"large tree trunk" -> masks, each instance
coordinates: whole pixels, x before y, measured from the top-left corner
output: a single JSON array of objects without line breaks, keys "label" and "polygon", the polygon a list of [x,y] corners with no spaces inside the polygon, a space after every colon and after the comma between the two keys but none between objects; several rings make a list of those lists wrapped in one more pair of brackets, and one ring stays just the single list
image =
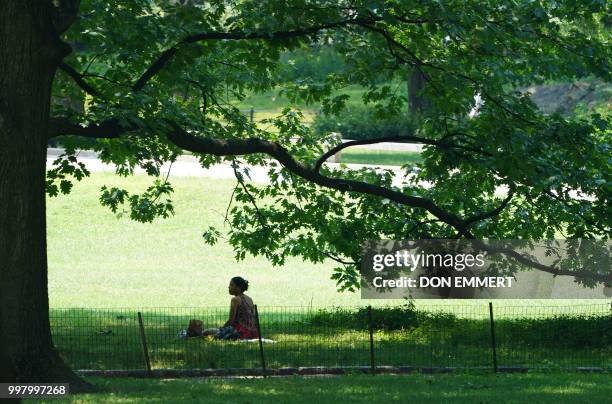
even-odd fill
[{"label": "large tree trunk", "polygon": [[58,63],[65,53],[51,22],[51,1],[4,0],[0,8],[0,375],[3,379],[24,382],[71,382],[71,390],[81,390],[88,387],[62,361],[52,343],[48,310],[45,192],[47,128],[49,113],[51,83]]}]

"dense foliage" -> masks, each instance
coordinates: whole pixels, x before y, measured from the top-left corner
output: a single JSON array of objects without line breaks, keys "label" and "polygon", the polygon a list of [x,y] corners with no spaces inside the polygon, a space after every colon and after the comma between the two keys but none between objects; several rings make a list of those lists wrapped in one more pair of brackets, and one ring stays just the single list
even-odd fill
[{"label": "dense foliage", "polygon": [[[585,314],[581,315],[561,315],[539,318],[526,317],[495,319],[496,338],[498,344],[503,345],[557,349],[572,348],[578,349],[587,348],[609,348],[611,342],[612,322],[608,315]],[[475,319],[462,317],[451,313],[419,310],[409,303],[397,306],[374,308],[371,313],[372,319],[371,324],[373,329],[389,331],[408,330],[414,339],[420,335],[433,335],[452,346],[473,343],[477,341],[482,344],[490,340],[490,322],[489,318]],[[341,327],[359,330],[369,330],[370,322],[367,307],[354,310],[342,308],[321,309],[310,315],[307,321],[308,325],[324,327]]]},{"label": "dense foliage", "polygon": [[312,44],[313,45],[291,51],[283,52],[279,58],[280,66],[280,77],[283,82],[301,81],[306,78],[322,84],[330,74],[343,74],[346,62],[342,56],[337,52],[333,46]]},{"label": "dense foliage", "polygon": [[378,117],[375,109],[359,106],[349,107],[334,115],[318,114],[315,118],[311,128],[315,131],[315,136],[323,137],[332,132],[340,133],[344,139],[369,139],[379,137],[409,135],[413,133],[415,129],[411,120],[406,114],[387,117]]},{"label": "dense foliage", "polygon": [[[610,234],[610,109],[577,117],[541,113],[527,94],[516,91],[524,85],[553,80],[572,81],[589,75],[610,80],[609,5],[603,1],[448,1],[340,0],[192,1],[179,4],[146,0],[103,2],[83,1],[77,20],[64,35],[75,51],[66,58],[53,88],[56,99],[85,97],[82,110],[58,102],[51,113],[57,122],[57,133],[98,137],[94,146],[104,161],[116,164],[119,175],[130,175],[138,164],[158,180],[141,196],[110,186],[102,190],[101,202],[113,209],[129,203],[133,219],[147,221],[172,213],[171,188],[160,172],[161,163],[174,160],[183,148],[195,153],[204,167],[223,161],[234,164],[237,182],[226,229],[206,229],[205,240],[212,243],[226,232],[239,260],[247,254],[263,255],[277,265],[291,255],[316,262],[331,258],[339,262],[334,278],[343,289],[357,287],[361,242],[373,239],[472,237],[479,238],[608,238]],[[416,68],[428,79],[421,94],[429,103],[413,132],[426,146],[418,172],[409,172],[402,186],[393,185],[390,171],[331,169],[316,162],[333,139],[325,131],[310,131],[298,110],[288,108],[264,125],[254,126],[233,104],[250,93],[279,87],[292,100],[321,104],[324,113],[341,114],[348,96],[341,91],[351,82],[367,88],[362,101],[383,115],[400,116],[406,109],[406,97],[387,84],[403,80]],[[325,80],[298,69],[287,83],[286,65],[278,62],[284,52],[300,51],[327,43],[342,57],[342,74],[329,67]],[[246,164],[266,165],[270,171],[271,185],[257,187],[249,182]],[[610,278],[608,274],[580,274],[577,280],[591,286]],[[84,144],[78,136],[63,139],[69,155]],[[58,189],[50,176],[48,191],[57,195]],[[64,173],[85,176],[77,167]],[[506,195],[494,195],[495,189],[507,189]],[[475,111],[475,95],[483,101]],[[67,193],[71,187],[64,184],[58,190]],[[80,126],[62,125],[67,119]]]}]

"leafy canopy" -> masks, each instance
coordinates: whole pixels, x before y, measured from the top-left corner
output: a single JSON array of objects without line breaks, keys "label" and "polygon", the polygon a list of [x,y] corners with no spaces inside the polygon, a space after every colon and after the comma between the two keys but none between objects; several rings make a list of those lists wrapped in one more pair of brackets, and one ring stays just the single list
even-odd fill
[{"label": "leafy canopy", "polygon": [[[63,37],[74,48],[55,78],[51,136],[58,136],[67,150],[48,177],[48,194],[70,193],[70,175],[78,180],[89,174],[73,160],[76,148],[88,146],[99,152],[103,161],[115,164],[119,175],[131,175],[138,165],[156,179],[145,193],[137,196],[116,187],[102,187],[100,202],[115,212],[125,204],[134,220],[147,221],[173,214],[170,183],[159,172],[162,163],[175,160],[184,148],[195,153],[204,168],[221,161],[233,164],[238,182],[228,212],[227,229],[206,229],[205,242],[214,243],[226,232],[239,260],[249,254],[264,255],[274,264],[282,264],[289,255],[317,262],[330,258],[339,262],[333,277],[341,288],[354,289],[358,284],[360,245],[364,240],[456,237],[512,239],[571,238],[608,238],[610,234],[610,108],[578,115],[542,114],[521,87],[556,80],[570,81],[591,76],[610,81],[609,6],[605,1],[485,0],[451,1],[278,0],[250,1],[172,1],[131,0],[102,2],[82,1],[77,19]],[[394,140],[424,143],[423,162],[416,167],[403,166],[407,176],[398,184],[389,170],[324,166],[320,157],[339,140],[326,133],[315,133],[304,123],[302,113],[291,105],[262,125],[253,125],[236,104],[250,94],[275,89],[294,102],[318,104],[326,114],[339,114],[349,97],[343,92],[350,83],[364,86],[363,104],[372,104],[380,117],[405,114],[407,101],[399,87],[416,70],[427,79],[421,95],[428,100],[429,108],[409,118],[418,124],[411,138]],[[342,59],[342,74],[332,69],[326,78],[306,76],[286,81],[288,67],[279,62],[288,51],[305,52],[329,45]],[[269,167],[270,184],[257,186],[246,181],[248,164]],[[577,274],[579,282],[590,286],[609,278],[609,274]],[[60,100],[82,99],[82,109]],[[475,95],[483,100],[474,114]],[[506,189],[505,195],[495,195],[495,189]]]}]

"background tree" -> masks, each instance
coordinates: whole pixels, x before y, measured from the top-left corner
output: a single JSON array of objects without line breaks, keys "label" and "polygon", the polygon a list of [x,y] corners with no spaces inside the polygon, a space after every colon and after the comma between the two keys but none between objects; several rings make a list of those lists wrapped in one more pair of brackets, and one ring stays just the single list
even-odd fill
[{"label": "background tree", "polygon": [[[331,258],[340,262],[335,277],[341,287],[352,288],[358,283],[355,263],[359,257],[359,242],[366,239],[427,237],[508,238],[553,238],[557,231],[567,237],[609,237],[608,117],[598,114],[577,118],[541,114],[527,96],[514,91],[521,84],[592,74],[610,80],[608,35],[599,17],[607,13],[605,1],[506,2],[477,0],[458,2],[297,0],[177,2],[134,0],[115,2],[10,0],[3,2],[0,17],[0,323],[0,339],[1,374],[13,374],[21,381],[72,381],[74,389],[87,387],[64,365],[52,345],[48,316],[45,214],[45,194],[69,193],[73,179],[80,180],[89,173],[75,158],[75,148],[88,146],[99,152],[103,161],[115,164],[119,175],[131,175],[139,165],[156,179],[143,195],[112,187],[102,187],[100,201],[114,210],[127,203],[133,220],[147,221],[172,214],[171,184],[160,176],[161,163],[175,160],[182,149],[193,152],[205,167],[223,160],[234,164],[238,184],[231,209],[229,238],[239,259],[248,253],[264,255],[277,265],[291,254],[315,261]],[[413,135],[346,143],[326,153],[322,145],[333,139],[315,135],[302,123],[300,112],[288,107],[264,129],[249,122],[231,101],[281,85],[290,99],[321,103],[326,113],[341,111],[347,97],[340,93],[348,78],[366,87],[364,103],[373,103],[382,116],[405,110],[406,99],[384,83],[397,77],[404,81],[417,68],[427,80],[422,92],[430,104],[423,112],[422,123]],[[424,161],[402,186],[393,185],[390,171],[330,169],[323,164],[334,152],[353,145],[393,140],[425,144]],[[282,53],[318,43],[331,43],[345,59],[345,76],[330,74],[325,82],[280,82],[278,59]],[[258,188],[245,182],[244,163],[269,166],[272,184]],[[559,274],[570,274],[589,286],[610,280],[608,273],[544,269]],[[55,138],[67,149],[51,171],[45,172],[47,140]],[[50,99],[72,98],[76,91],[86,93],[83,110]],[[475,94],[480,94],[485,103],[476,118],[468,118]],[[213,243],[221,232],[209,228],[203,236]],[[504,186],[509,190],[503,197],[494,196],[495,189]],[[584,198],[573,198],[569,191],[577,191]]]}]

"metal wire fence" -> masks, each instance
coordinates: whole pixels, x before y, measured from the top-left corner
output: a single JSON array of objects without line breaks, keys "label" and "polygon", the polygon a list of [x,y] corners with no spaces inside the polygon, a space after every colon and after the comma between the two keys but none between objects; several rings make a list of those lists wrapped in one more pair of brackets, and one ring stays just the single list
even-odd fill
[{"label": "metal wire fence", "polygon": [[[558,367],[562,368],[595,367],[612,370],[612,315],[610,303],[567,306],[490,306],[485,302],[480,305],[452,305],[421,309],[410,307],[365,308],[259,307],[260,328],[265,341],[262,345],[267,366],[271,368],[293,367],[402,366],[429,368]],[[262,366],[259,341],[227,341],[206,337],[183,338],[178,333],[186,328],[190,319],[201,319],[205,327],[219,327],[228,317],[228,307],[199,308],[93,309],[51,309],[50,316],[54,343],[66,362],[76,369],[119,370],[145,369],[145,343],[151,369],[205,369],[258,368]],[[142,312],[143,339],[137,313]]]}]

